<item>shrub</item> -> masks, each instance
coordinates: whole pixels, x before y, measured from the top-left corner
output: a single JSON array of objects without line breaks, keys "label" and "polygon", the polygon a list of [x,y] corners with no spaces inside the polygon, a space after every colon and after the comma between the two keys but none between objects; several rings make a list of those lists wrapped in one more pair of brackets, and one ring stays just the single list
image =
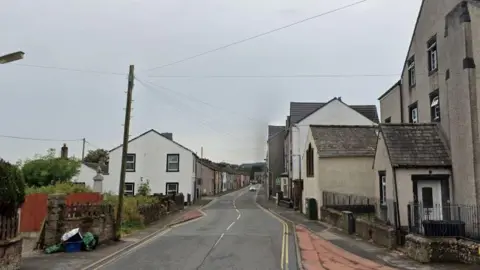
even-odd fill
[{"label": "shrub", "polygon": [[[124,196],[123,204],[122,223],[122,233],[130,233],[132,230],[144,227],[144,217],[140,214],[138,210],[138,206],[141,205],[157,203],[158,201],[157,197],[143,196]],[[114,205],[116,216],[118,204],[118,196],[110,193],[103,194],[104,202],[110,204]]]},{"label": "shrub", "polygon": [[17,209],[21,206],[25,199],[25,184],[22,173],[18,167],[0,158],[0,215],[11,216],[15,214]]},{"label": "shrub", "polygon": [[70,182],[60,182],[54,185],[50,185],[39,187],[28,187],[26,191],[27,194],[41,193],[50,194],[58,193],[69,194],[76,193],[89,192],[93,192],[93,190],[87,186],[80,185]]},{"label": "shrub", "polygon": [[142,181],[139,186],[138,191],[138,195],[143,196],[149,196],[151,192],[151,189],[149,184],[149,180],[147,179],[146,181]]}]

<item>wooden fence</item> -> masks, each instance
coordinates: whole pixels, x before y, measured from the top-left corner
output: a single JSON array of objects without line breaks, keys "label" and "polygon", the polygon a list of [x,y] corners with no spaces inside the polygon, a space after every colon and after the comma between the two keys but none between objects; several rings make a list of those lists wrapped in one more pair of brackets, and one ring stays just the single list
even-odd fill
[{"label": "wooden fence", "polygon": [[0,216],[0,241],[3,240],[8,240],[14,238],[18,235],[18,224],[19,220],[18,215],[14,215],[16,216],[10,217]]}]

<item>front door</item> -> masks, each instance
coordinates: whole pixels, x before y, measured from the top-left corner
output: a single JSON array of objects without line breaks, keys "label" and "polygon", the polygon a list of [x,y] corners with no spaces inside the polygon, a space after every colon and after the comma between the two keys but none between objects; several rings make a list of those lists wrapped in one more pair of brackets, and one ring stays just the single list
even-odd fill
[{"label": "front door", "polygon": [[418,181],[417,188],[418,186],[418,192],[419,210],[422,220],[442,220],[443,218],[442,200],[441,189],[441,181],[427,180]]}]

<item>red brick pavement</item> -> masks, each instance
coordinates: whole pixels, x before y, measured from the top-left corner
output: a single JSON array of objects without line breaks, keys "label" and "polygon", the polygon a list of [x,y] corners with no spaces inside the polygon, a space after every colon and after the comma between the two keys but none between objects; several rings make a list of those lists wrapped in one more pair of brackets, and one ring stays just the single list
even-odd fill
[{"label": "red brick pavement", "polygon": [[317,235],[309,231],[304,226],[296,225],[296,232],[301,253],[302,263],[305,270],[395,270],[395,269],[366,259],[350,253],[321,238]]},{"label": "red brick pavement", "polygon": [[171,225],[174,225],[182,223],[195,219],[199,218],[203,216],[203,213],[197,209],[195,209],[184,213],[181,217],[174,221]]}]

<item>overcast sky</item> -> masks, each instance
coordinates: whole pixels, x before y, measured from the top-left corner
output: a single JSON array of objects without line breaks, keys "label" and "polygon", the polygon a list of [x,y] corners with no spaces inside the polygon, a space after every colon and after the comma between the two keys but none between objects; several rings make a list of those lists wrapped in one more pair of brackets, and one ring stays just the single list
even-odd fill
[{"label": "overcast sky", "polygon": [[[62,141],[87,138],[87,150],[97,147],[111,149],[121,143],[124,113],[128,66],[134,63],[139,81],[135,83],[131,137],[150,129],[173,133],[173,139],[197,152],[204,146],[204,156],[216,161],[240,162],[261,161],[265,156],[264,146],[268,124],[284,124],[290,101],[327,101],[336,95],[349,104],[377,104],[377,98],[398,79],[406,53],[421,0],[377,0],[373,0],[187,61],[155,70],[151,69],[283,26],[355,2],[355,0],[244,0],[240,1],[212,0],[67,0],[7,0],[0,10],[0,54],[23,50],[26,54],[25,60],[0,66],[0,135],[53,139],[58,141],[41,141],[0,138],[0,157],[13,161],[29,157],[53,147],[59,149],[64,142],[69,145],[71,153],[80,156],[82,145],[81,141]],[[346,77],[292,78],[273,78],[268,76],[311,75],[346,75]],[[103,72],[76,72],[61,69],[78,69]],[[348,75],[395,74],[387,76],[350,76]],[[220,78],[214,76],[234,76]]]}]

